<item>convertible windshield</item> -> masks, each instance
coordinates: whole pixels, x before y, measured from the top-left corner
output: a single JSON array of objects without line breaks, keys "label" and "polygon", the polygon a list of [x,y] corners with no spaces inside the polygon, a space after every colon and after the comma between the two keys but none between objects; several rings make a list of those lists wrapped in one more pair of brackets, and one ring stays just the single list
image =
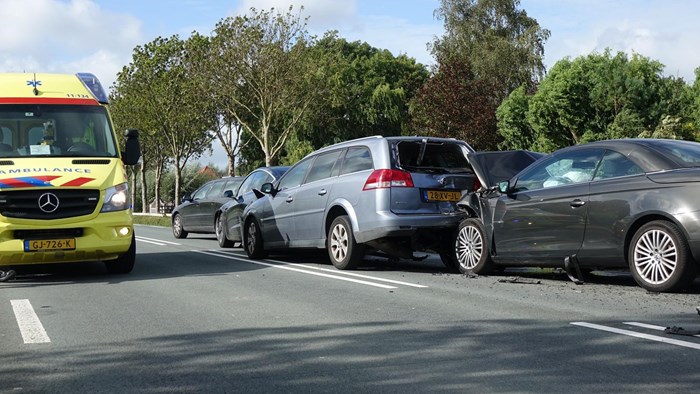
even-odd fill
[{"label": "convertible windshield", "polygon": [[10,105],[0,105],[0,158],[12,158],[42,156],[71,157],[118,157],[116,146],[108,116],[105,108],[100,106],[74,105]]}]

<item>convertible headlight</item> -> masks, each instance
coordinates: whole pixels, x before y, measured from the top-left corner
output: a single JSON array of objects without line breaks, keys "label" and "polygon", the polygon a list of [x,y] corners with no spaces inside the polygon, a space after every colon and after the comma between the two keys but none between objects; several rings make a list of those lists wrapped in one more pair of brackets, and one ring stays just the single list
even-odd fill
[{"label": "convertible headlight", "polygon": [[101,212],[111,212],[129,209],[131,206],[130,197],[128,191],[128,183],[123,183],[107,189],[106,190]]}]

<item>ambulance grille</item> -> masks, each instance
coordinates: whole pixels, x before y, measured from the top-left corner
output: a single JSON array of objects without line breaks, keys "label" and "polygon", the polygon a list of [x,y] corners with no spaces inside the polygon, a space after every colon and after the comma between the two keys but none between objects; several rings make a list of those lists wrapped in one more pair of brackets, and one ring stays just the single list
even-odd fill
[{"label": "ambulance grille", "polygon": [[[88,215],[93,213],[98,205],[100,193],[99,190],[55,189],[43,189],[39,190],[13,190],[0,192],[0,214],[8,218],[31,219],[48,220],[74,217]],[[57,198],[58,202],[58,206],[53,212],[46,212],[40,208],[39,198],[48,193],[52,194],[56,198],[51,197],[48,205],[45,205],[45,210],[51,211]],[[46,196],[42,201],[46,203]]]},{"label": "ambulance grille", "polygon": [[100,159],[76,159],[72,161],[72,164],[77,165],[107,165],[111,163],[111,161],[110,160]]}]

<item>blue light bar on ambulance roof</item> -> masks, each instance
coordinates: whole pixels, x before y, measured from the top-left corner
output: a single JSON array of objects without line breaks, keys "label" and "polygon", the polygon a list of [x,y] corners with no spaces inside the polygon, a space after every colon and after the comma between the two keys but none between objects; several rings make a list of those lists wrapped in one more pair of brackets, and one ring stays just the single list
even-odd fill
[{"label": "blue light bar on ambulance roof", "polygon": [[76,75],[82,82],[85,86],[95,97],[101,104],[108,104],[108,97],[105,92],[102,86],[97,77],[90,73],[77,73]]}]

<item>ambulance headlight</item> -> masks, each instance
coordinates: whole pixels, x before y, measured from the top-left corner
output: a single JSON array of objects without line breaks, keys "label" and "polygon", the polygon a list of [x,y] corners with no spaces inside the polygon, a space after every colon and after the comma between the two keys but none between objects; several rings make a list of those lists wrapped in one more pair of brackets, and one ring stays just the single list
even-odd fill
[{"label": "ambulance headlight", "polygon": [[128,183],[123,183],[110,188],[105,191],[105,196],[102,207],[101,212],[110,212],[124,210],[129,209],[131,206],[130,197],[128,191]]}]

